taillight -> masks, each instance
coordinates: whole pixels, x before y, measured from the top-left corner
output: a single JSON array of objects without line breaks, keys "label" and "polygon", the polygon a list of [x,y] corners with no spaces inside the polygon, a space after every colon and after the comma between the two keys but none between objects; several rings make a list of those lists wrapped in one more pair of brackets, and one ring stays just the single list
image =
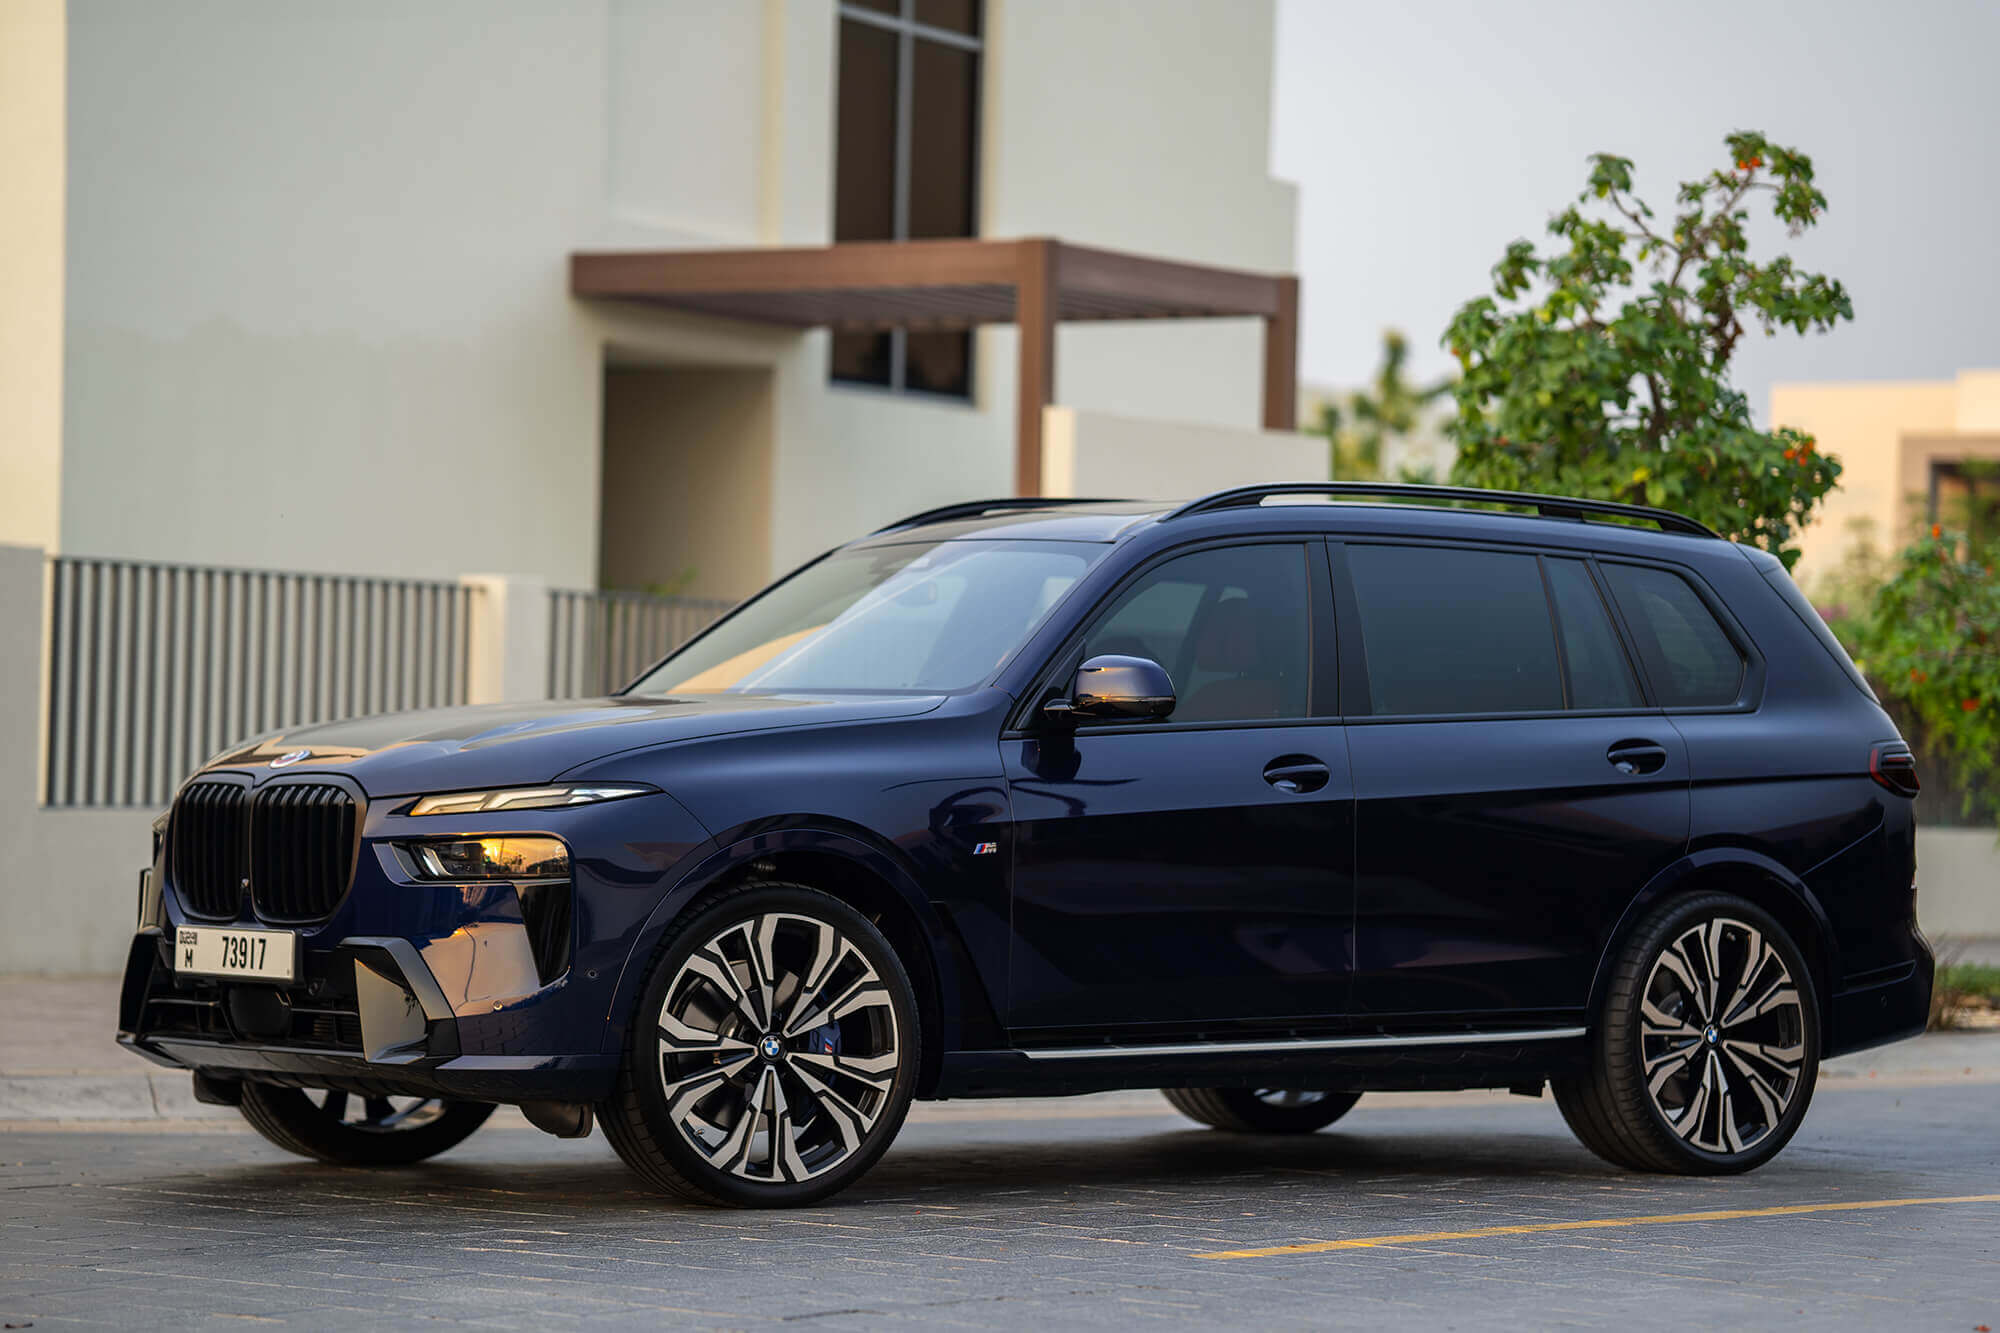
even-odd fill
[{"label": "taillight", "polygon": [[1913,797],[1919,793],[1921,785],[1917,774],[1914,756],[1906,744],[1897,742],[1874,745],[1870,750],[1870,776],[1881,786],[1899,795]]}]

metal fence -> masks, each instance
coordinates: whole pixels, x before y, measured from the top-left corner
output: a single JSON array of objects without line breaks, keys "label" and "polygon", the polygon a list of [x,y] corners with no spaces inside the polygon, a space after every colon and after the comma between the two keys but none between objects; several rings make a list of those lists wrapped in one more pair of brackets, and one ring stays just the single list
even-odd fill
[{"label": "metal fence", "polygon": [[718,619],[734,605],[728,601],[658,596],[630,592],[550,590],[548,694],[552,698],[589,697],[611,693],[633,682],[642,672]]},{"label": "metal fence", "polygon": [[164,805],[180,778],[221,747],[272,729],[340,717],[466,701],[470,623],[474,591],[458,584],[54,556],[51,563],[49,705],[43,799],[50,806]]}]

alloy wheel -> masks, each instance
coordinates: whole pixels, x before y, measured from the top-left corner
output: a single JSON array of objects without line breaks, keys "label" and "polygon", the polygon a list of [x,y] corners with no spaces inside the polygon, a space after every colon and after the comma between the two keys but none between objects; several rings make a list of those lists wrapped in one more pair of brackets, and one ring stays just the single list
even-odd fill
[{"label": "alloy wheel", "polygon": [[1314,1105],[1324,1101],[1328,1094],[1322,1091],[1287,1089],[1255,1089],[1254,1095],[1258,1101],[1270,1106],[1292,1108]]},{"label": "alloy wheel", "polygon": [[1641,1070],[1652,1104],[1672,1132],[1695,1149],[1717,1154],[1737,1154],[1753,1148],[1779,1125],[1799,1090],[1805,1061],[1806,1022],[1800,990],[1782,954],[1758,927],[1728,916],[1714,916],[1676,935],[1659,953],[1648,975],[1639,1010]]},{"label": "alloy wheel", "polygon": [[348,1129],[366,1133],[391,1133],[412,1131],[434,1123],[444,1115],[446,1104],[442,1099],[351,1094],[338,1088],[325,1091],[318,1105],[320,1112],[328,1119]]},{"label": "alloy wheel", "polygon": [[658,1016],[659,1071],[669,1118],[681,1138],[714,1168],[753,1182],[796,1183],[819,1177],[852,1157],[888,1108],[901,1059],[900,1033],[889,989],[862,951],[832,924],[799,913],[769,912],[727,925],[685,958],[667,991]]}]

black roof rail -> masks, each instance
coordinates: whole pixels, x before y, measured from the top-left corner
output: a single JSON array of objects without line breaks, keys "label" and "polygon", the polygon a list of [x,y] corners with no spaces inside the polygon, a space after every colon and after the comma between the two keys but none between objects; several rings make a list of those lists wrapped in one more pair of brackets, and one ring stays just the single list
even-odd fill
[{"label": "black roof rail", "polygon": [[1241,487],[1217,492],[1187,503],[1163,516],[1162,522],[1195,514],[1255,505],[1270,497],[1288,495],[1352,497],[1486,503],[1531,509],[1540,516],[1582,521],[1590,514],[1655,522],[1662,531],[1717,538],[1721,536],[1704,524],[1672,511],[1648,506],[1471,487],[1400,483],[1335,481],[1322,483],[1288,483]]},{"label": "black roof rail", "polygon": [[870,534],[878,535],[916,526],[962,518],[974,518],[990,513],[1074,505],[1120,502],[1099,497],[1008,497],[956,503],[924,511],[889,524]]}]

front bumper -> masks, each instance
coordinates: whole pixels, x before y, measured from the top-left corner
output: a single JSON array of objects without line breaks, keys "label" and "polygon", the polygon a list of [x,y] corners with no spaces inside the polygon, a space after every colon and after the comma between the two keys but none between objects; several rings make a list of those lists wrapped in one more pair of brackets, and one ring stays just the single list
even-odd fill
[{"label": "front bumper", "polygon": [[304,976],[292,987],[180,977],[171,968],[165,934],[152,928],[134,936],[121,991],[119,1043],[158,1063],[198,1071],[215,1078],[336,1087],[357,1092],[507,1102],[538,1100],[595,1101],[611,1094],[618,1057],[604,1054],[519,1054],[482,1048],[492,1044],[468,1032],[415,944],[400,938],[348,937],[327,951],[310,954]]},{"label": "front bumper", "polygon": [[[650,796],[567,809],[416,818],[398,813],[407,803],[385,797],[368,801],[349,887],[330,916],[317,923],[282,926],[300,934],[300,975],[291,983],[216,980],[178,974],[168,944],[179,926],[226,927],[230,922],[190,917],[172,878],[171,858],[156,848],[152,893],[142,894],[142,923],[128,954],[119,1022],[121,1044],[156,1062],[203,1072],[213,1077],[493,1101],[589,1101],[610,1095],[624,1041],[616,991],[641,931],[660,899],[710,847],[705,833],[670,797]],[[571,850],[571,876],[561,891],[505,881],[439,882],[415,880],[391,846],[409,838],[517,835],[559,836]],[[236,925],[270,930],[247,902]]]}]

